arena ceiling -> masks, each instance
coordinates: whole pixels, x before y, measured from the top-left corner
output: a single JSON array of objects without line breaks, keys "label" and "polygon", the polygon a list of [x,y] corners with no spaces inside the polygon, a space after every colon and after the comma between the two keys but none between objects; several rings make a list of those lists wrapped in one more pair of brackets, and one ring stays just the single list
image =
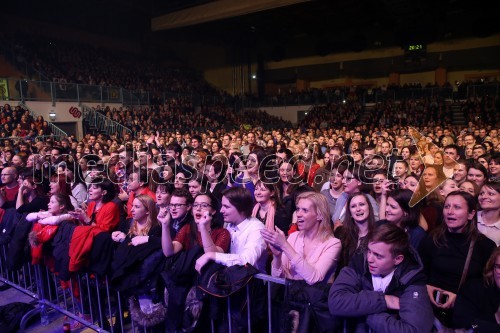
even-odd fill
[{"label": "arena ceiling", "polygon": [[[302,0],[217,0],[88,0],[84,2],[69,2],[65,0],[27,0],[7,2],[4,11],[89,31],[133,39],[142,43],[194,43],[198,45],[217,46],[252,54],[253,60],[260,57],[267,61],[279,61],[292,58],[317,55],[322,56],[346,52],[356,52],[402,46],[412,43],[429,43],[473,37],[480,38],[494,35],[500,31],[494,12],[486,0],[469,1],[461,0]],[[450,60],[450,66],[473,66],[477,69],[499,67],[500,58],[499,41],[498,46],[474,53],[483,55],[481,60],[469,52],[454,52],[445,54],[445,58]],[[400,59],[384,59],[388,66],[397,66],[400,62],[403,69],[419,71],[434,65],[439,55],[430,55],[427,63],[408,65]],[[366,62],[353,62],[341,69],[353,71],[371,69],[376,77],[376,70],[383,65],[373,60]],[[316,77],[328,74],[320,66],[295,70],[317,72]],[[277,71],[275,77],[291,76]],[[210,56],[200,51],[204,57]]]},{"label": "arena ceiling", "polygon": [[[219,1],[203,1],[200,5],[174,11],[153,17],[152,26],[155,31],[167,30],[169,37],[211,42],[221,42],[231,45],[238,44],[263,45],[274,46],[277,59],[280,52],[290,56],[318,54],[346,51],[359,51],[381,47],[402,46],[408,43],[429,43],[442,40],[462,38],[474,36],[486,36],[500,30],[492,13],[486,5],[486,1],[436,0],[419,1],[409,0],[335,0],[325,1],[261,0],[247,1],[249,3],[259,3],[263,6],[248,6],[246,14],[239,4],[245,1],[221,0]],[[225,11],[219,15],[210,11]],[[218,2],[227,6],[217,7]],[[176,19],[181,23],[176,26]],[[182,27],[182,22],[189,22]]]}]

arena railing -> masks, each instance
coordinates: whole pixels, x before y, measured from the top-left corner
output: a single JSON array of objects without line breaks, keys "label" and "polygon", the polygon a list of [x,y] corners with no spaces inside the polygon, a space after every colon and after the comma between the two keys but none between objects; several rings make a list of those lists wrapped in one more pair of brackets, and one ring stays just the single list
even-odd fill
[{"label": "arena railing", "polygon": [[493,97],[498,97],[500,92],[500,88],[499,84],[485,84],[483,85],[473,85],[467,86],[467,96],[485,96],[487,95]]},{"label": "arena railing", "polygon": [[[321,89],[304,92],[290,92],[285,94],[260,98],[249,96],[209,95],[186,93],[135,91],[130,91],[123,88],[106,86],[56,82],[23,80],[24,84],[18,84],[18,80],[8,79],[8,93],[6,97],[11,100],[32,101],[49,101],[53,103],[60,101],[74,101],[80,103],[88,102],[105,104],[110,103],[119,103],[125,105],[149,105],[160,102],[164,103],[170,98],[185,99],[191,101],[194,106],[207,105],[205,106],[220,105],[230,106],[237,109],[244,108],[309,105],[336,103],[355,96],[356,100],[362,103],[380,102],[389,98],[394,100],[434,97],[449,99],[453,98],[453,87],[409,88],[405,87],[391,88],[384,90],[377,88],[372,90],[368,89],[361,89],[355,93],[351,93],[345,88],[339,90],[329,89]],[[460,95],[462,99],[471,96],[487,94],[496,98],[500,94],[499,84],[495,82],[478,85],[465,84]]]},{"label": "arena railing", "polygon": [[111,137],[113,135],[119,138],[121,138],[127,133],[132,135],[132,131],[128,128],[106,116],[90,107],[83,104],[81,105],[83,120],[88,122],[89,126],[94,128],[100,132],[104,132]]},{"label": "arena railing", "polygon": [[[46,326],[55,321],[59,323],[62,316],[66,316],[65,321],[71,320],[80,323],[80,328],[89,328],[97,332],[109,332],[113,333],[136,332],[139,325],[131,319],[129,306],[122,293],[113,289],[110,285],[108,276],[99,277],[89,272],[76,273],[68,282],[61,282],[57,274],[55,274],[42,263],[33,265],[30,261],[17,268],[11,268],[12,264],[8,262],[8,245],[0,245],[0,282],[8,285],[31,298],[37,303],[36,307],[24,315],[21,321],[20,332],[24,332],[29,323],[33,323],[32,318],[39,316],[41,325]],[[285,279],[273,277],[265,274],[258,274],[253,277],[261,282],[265,286],[266,300],[266,306],[268,322],[266,324],[268,332],[276,331],[278,323],[273,322],[273,308],[272,289],[274,285],[285,285]],[[249,284],[246,288],[246,304],[248,332],[252,332],[251,303]],[[230,296],[227,303],[228,332],[235,332],[230,325],[231,319]],[[214,322],[211,321],[211,333],[216,333]],[[143,332],[150,332],[146,326]],[[88,314],[82,316],[82,311]]]},{"label": "arena railing", "polygon": [[61,142],[60,141],[68,136],[64,135],[43,135],[45,136],[27,137],[29,136],[23,137],[6,137],[0,138],[0,146],[5,146],[5,141],[10,141],[12,145],[16,145],[22,142],[30,141],[34,143],[40,141],[44,142],[48,139],[50,138],[52,140]]}]

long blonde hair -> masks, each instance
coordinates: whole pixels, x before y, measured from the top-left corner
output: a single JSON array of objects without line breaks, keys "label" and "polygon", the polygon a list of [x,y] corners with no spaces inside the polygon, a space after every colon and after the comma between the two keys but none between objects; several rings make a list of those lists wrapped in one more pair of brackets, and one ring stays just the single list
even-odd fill
[{"label": "long blonde hair", "polygon": [[133,236],[145,236],[149,234],[150,229],[158,224],[157,216],[158,214],[155,201],[151,197],[147,195],[140,195],[134,198],[138,200],[143,204],[149,214],[148,215],[145,227],[139,232],[138,223],[134,220],[129,230],[128,235]]},{"label": "long blonde hair", "polygon": [[318,233],[322,241],[326,241],[329,237],[333,237],[333,226],[330,215],[329,210],[328,203],[325,196],[316,192],[308,191],[309,192],[304,192],[298,195],[296,199],[296,204],[302,199],[306,199],[311,201],[316,211],[316,213],[321,219]]}]

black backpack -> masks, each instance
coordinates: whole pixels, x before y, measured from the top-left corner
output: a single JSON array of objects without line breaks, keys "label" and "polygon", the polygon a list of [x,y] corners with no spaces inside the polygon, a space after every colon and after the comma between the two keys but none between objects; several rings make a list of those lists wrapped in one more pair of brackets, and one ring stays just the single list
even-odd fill
[{"label": "black backpack", "polygon": [[23,316],[30,310],[34,309],[33,305],[26,303],[18,302],[15,302],[0,306],[0,327],[2,327],[2,332],[10,333],[14,333],[18,331],[20,322],[21,322]]}]

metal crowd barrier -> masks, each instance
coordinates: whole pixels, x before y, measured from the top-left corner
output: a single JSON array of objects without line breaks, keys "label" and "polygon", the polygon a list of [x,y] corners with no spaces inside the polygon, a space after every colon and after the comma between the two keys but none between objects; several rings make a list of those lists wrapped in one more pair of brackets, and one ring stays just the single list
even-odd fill
[{"label": "metal crowd barrier", "polygon": [[[59,278],[42,264],[33,265],[29,263],[24,264],[21,269],[15,271],[7,269],[7,245],[1,245],[0,250],[0,281],[14,288],[32,298],[37,304],[35,308],[24,315],[21,321],[19,332],[25,332],[27,326],[33,317],[40,316],[40,322],[42,326],[49,325],[57,314],[66,316],[66,320],[74,320],[82,324],[80,328],[89,328],[97,332],[109,332],[113,333],[138,332],[139,325],[131,320],[128,305],[124,306],[121,293],[110,288],[108,277],[99,278],[89,273],[81,273],[70,279],[69,284],[63,287]],[[268,332],[273,332],[276,324],[272,322],[272,307],[271,292],[273,284],[286,284],[284,279],[262,274],[256,274],[255,279],[261,280],[267,291],[267,314],[268,320],[267,324]],[[246,289],[246,300],[248,332],[252,332],[250,288],[247,284]],[[235,332],[231,324],[231,296],[227,298],[228,333]],[[211,333],[216,333],[213,319],[210,324]],[[154,328],[141,327],[145,333],[152,332]],[[79,295],[74,295],[73,291],[76,287],[79,291]],[[90,314],[83,317],[82,313]]]}]

